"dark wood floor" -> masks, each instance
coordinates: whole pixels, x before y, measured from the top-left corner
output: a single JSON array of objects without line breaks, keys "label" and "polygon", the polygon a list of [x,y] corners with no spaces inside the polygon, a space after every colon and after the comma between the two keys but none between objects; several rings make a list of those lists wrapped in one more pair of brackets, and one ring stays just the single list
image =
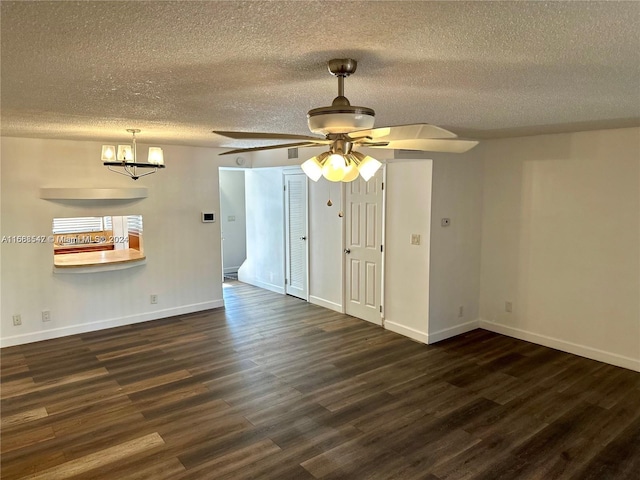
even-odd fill
[{"label": "dark wood floor", "polygon": [[226,310],[218,310],[2,349],[2,479],[281,479],[598,479],[640,479],[640,374],[481,330],[428,347],[362,321],[236,282],[225,288]]}]

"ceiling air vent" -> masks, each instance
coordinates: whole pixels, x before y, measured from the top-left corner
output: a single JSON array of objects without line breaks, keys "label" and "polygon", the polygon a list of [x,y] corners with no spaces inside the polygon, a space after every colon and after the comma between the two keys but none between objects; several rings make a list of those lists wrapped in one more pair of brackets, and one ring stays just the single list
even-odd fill
[{"label": "ceiling air vent", "polygon": [[298,148],[289,148],[288,151],[288,159],[297,159],[298,157]]}]

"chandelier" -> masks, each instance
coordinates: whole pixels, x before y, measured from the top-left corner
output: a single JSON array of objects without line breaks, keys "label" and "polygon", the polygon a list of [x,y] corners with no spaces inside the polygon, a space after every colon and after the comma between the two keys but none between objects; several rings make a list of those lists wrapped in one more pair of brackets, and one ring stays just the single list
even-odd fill
[{"label": "chandelier", "polygon": [[[140,129],[127,129],[128,132],[132,134],[132,145],[118,145],[116,151],[116,147],[112,145],[103,145],[101,158],[104,164],[109,170],[119,174],[128,176],[135,180],[141,177],[155,173],[160,168],[165,168],[162,148],[158,147],[149,147],[147,162],[138,162],[136,146],[136,133],[140,133]],[[153,169],[144,173],[139,173],[139,170],[146,170]]]},{"label": "chandelier", "polygon": [[373,177],[381,165],[381,162],[372,157],[352,150],[353,145],[352,142],[342,139],[338,139],[333,142],[330,148],[329,152],[324,152],[305,161],[301,166],[305,174],[313,181],[318,181],[321,176],[332,182],[352,182],[360,176],[366,181]]}]

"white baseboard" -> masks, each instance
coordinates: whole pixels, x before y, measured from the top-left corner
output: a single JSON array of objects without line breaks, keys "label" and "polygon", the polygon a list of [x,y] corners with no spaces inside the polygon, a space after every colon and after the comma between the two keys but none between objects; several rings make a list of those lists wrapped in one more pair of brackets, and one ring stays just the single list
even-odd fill
[{"label": "white baseboard", "polygon": [[426,333],[391,321],[385,320],[384,325],[385,329],[405,336],[422,343],[427,344],[429,343],[429,335]]},{"label": "white baseboard", "polygon": [[636,359],[578,344],[539,334],[481,319],[479,323],[480,328],[534,343],[563,351],[595,360],[611,364],[617,366],[640,372],[640,359]]},{"label": "white baseboard", "polygon": [[6,337],[0,339],[0,347],[7,347],[78,334],[138,323],[148,321],[217,308],[224,307],[224,301],[221,299],[211,301],[159,310],[104,320],[82,324],[66,326],[47,330]]},{"label": "white baseboard", "polygon": [[285,294],[285,287],[277,285],[266,282],[264,282],[251,278],[246,278],[239,275],[239,281],[261,288],[277,293],[281,294]]},{"label": "white baseboard", "polygon": [[474,320],[468,322],[434,332],[428,334],[428,343],[431,344],[465,333],[479,328],[480,324],[479,320]]},{"label": "white baseboard", "polygon": [[320,306],[340,313],[344,313],[344,309],[340,304],[326,300],[316,296],[310,295],[309,298],[309,303]]}]

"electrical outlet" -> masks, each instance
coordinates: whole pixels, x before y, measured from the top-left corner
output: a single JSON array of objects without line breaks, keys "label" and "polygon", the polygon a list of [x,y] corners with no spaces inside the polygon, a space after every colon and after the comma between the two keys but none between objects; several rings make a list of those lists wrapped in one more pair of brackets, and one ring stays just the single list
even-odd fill
[{"label": "electrical outlet", "polygon": [[505,301],[505,312],[511,313],[512,311],[512,302],[507,301],[506,303]]},{"label": "electrical outlet", "polygon": [[411,236],[410,241],[411,245],[420,245],[421,239],[421,238],[420,234],[411,234]]},{"label": "electrical outlet", "polygon": [[150,303],[153,304],[157,304],[158,302],[158,296],[157,294],[154,294],[150,295]]},{"label": "electrical outlet", "polygon": [[463,306],[459,306],[458,317],[461,318],[464,316],[464,311]]},{"label": "electrical outlet", "polygon": [[51,313],[49,310],[46,310],[42,311],[42,321],[45,322],[49,322],[51,319]]},{"label": "electrical outlet", "polygon": [[21,315],[19,314],[15,314],[17,315],[13,315],[13,324],[14,326],[18,326],[22,325]]}]

